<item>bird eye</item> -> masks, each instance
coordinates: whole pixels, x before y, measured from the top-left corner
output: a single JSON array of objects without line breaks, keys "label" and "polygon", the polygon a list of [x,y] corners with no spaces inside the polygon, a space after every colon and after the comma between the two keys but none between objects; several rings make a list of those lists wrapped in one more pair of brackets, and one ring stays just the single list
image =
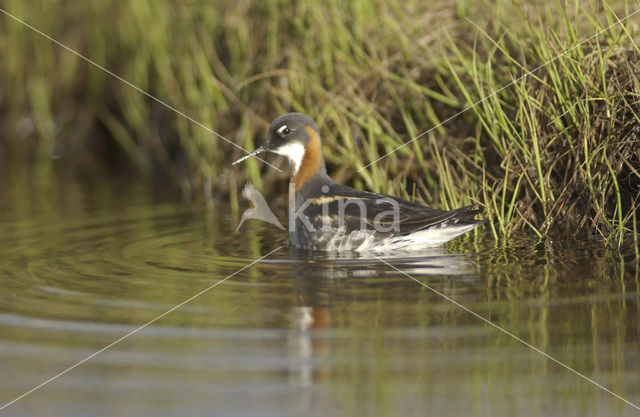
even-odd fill
[{"label": "bird eye", "polygon": [[284,136],[288,135],[291,131],[285,124],[284,126],[280,127],[277,132],[280,136]]}]

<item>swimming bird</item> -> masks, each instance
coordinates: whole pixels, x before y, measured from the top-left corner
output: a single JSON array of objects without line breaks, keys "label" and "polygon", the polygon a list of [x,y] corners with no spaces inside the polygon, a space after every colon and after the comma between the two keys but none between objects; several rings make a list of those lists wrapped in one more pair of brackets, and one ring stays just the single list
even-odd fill
[{"label": "swimming bird", "polygon": [[252,156],[265,152],[270,152],[287,157],[291,170],[289,193],[289,229],[290,245],[297,248],[315,251],[365,251],[386,252],[398,250],[412,251],[441,245],[457,236],[473,229],[483,222],[472,218],[482,211],[476,204],[453,210],[439,210],[391,196],[362,191],[338,183],[332,180],[327,173],[321,147],[320,131],[311,117],[300,113],[289,113],[275,119],[269,127],[266,143],[233,163],[236,164]]}]

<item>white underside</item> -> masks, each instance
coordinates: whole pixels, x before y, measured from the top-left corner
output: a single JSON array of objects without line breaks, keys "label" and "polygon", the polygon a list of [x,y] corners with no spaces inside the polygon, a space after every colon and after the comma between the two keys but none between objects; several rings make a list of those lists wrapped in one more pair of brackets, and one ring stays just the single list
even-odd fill
[{"label": "white underside", "polygon": [[330,252],[339,251],[378,252],[378,253],[394,251],[416,251],[436,247],[458,236],[475,228],[478,224],[451,225],[446,223],[442,227],[438,226],[405,235],[393,235],[381,240],[376,232],[365,230],[356,230],[346,235],[344,227],[338,228],[328,227],[322,228],[316,231],[311,242],[301,245],[307,249],[314,250],[321,250]]}]

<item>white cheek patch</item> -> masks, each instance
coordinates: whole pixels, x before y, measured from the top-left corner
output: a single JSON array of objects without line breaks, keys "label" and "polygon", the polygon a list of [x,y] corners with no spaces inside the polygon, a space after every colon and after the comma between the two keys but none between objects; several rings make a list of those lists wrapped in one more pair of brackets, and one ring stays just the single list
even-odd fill
[{"label": "white cheek patch", "polygon": [[302,162],[305,152],[305,148],[303,144],[299,143],[289,143],[272,151],[277,154],[282,155],[287,157],[292,167],[293,172],[294,176],[298,171]]}]

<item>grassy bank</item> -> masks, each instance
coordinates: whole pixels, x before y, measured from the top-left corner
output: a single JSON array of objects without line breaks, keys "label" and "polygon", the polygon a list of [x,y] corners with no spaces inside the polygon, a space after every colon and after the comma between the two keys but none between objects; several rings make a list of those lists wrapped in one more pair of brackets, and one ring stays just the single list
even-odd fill
[{"label": "grassy bank", "polygon": [[[489,227],[497,238],[522,231],[543,236],[571,235],[592,236],[613,244],[636,238],[640,185],[638,29],[640,14],[591,39],[441,126],[443,121],[607,27],[640,7],[636,2],[547,1],[537,6],[488,1],[299,1],[254,1],[180,2],[156,1],[114,2],[91,0],[77,4],[8,0],[1,7],[239,145],[251,150],[263,140],[268,121],[286,111],[301,111],[315,118],[323,133],[328,166],[335,179],[362,188],[413,198],[445,209],[477,201],[486,207]],[[0,85],[1,150],[10,162],[30,161],[43,171],[71,165],[83,169],[124,161],[151,175],[164,174],[190,194],[234,199],[243,181],[252,181],[274,195],[284,193],[286,178],[254,160],[233,169],[228,163],[242,152],[190,121],[5,16],[0,16],[0,67],[6,81]],[[436,125],[432,131],[367,168],[361,168]]]}]

